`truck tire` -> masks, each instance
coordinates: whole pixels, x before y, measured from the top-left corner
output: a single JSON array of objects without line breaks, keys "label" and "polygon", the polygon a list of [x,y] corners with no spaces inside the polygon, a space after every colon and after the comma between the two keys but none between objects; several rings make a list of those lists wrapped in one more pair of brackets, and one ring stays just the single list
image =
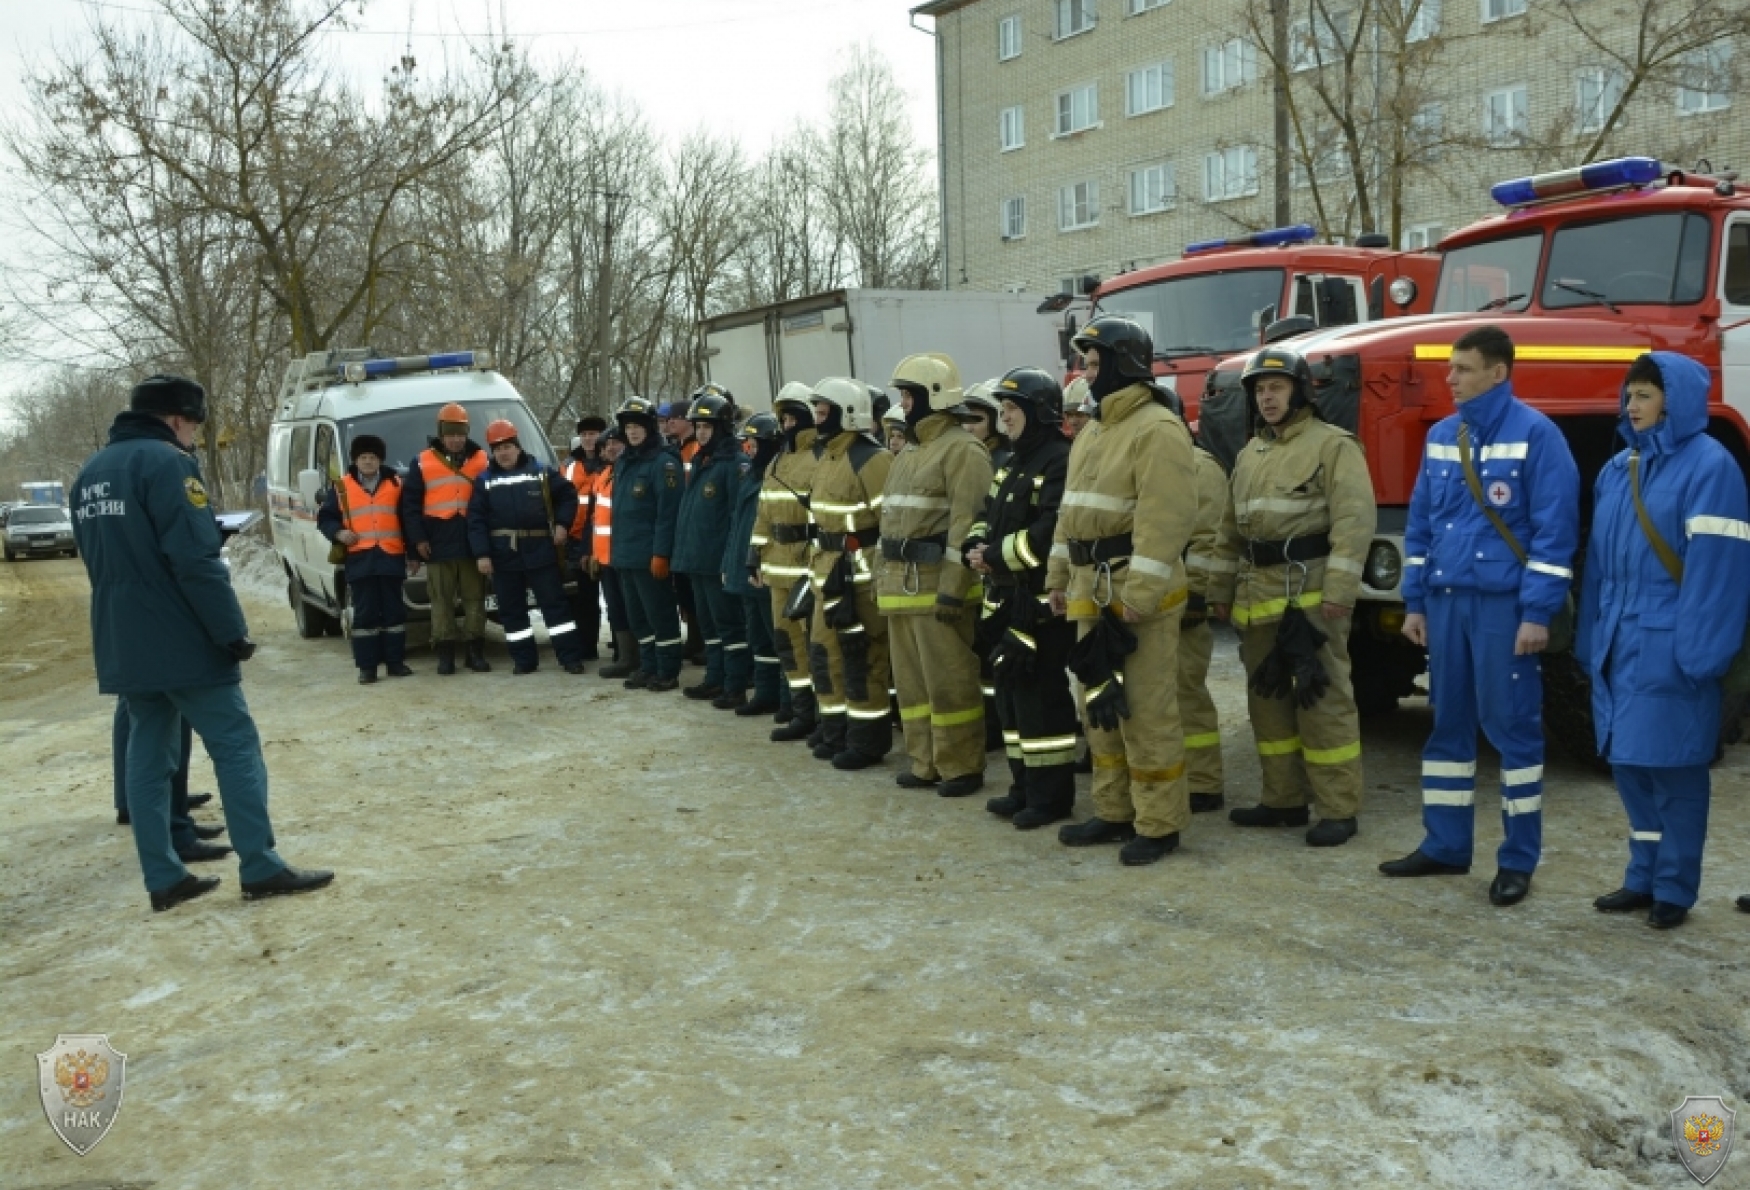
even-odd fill
[{"label": "truck tire", "polygon": [[292,608],[299,637],[306,639],[315,639],[339,628],[334,618],[304,599],[297,578],[288,578],[288,598]]}]

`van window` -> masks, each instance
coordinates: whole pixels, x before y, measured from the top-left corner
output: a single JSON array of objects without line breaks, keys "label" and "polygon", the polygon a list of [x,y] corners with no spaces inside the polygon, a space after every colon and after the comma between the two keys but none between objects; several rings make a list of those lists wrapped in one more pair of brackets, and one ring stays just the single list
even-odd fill
[{"label": "van window", "polygon": [[331,482],[338,480],[341,474],[341,466],[338,453],[335,449],[335,432],[333,426],[327,423],[320,423],[316,428],[314,461],[313,466]]},{"label": "van window", "polygon": [[309,466],[311,438],[311,427],[307,424],[297,425],[292,429],[288,472],[291,486],[295,487],[298,474]]},{"label": "van window", "polygon": [[[342,438],[349,443],[359,435],[367,433],[383,438],[388,451],[386,465],[403,474],[412,466],[435,432],[435,409],[425,406],[367,414],[340,421]],[[486,426],[493,420],[506,419],[516,425],[523,449],[543,464],[556,465],[549,443],[525,405],[516,400],[462,401],[470,416],[470,440],[483,444]]]},{"label": "van window", "polygon": [[1750,222],[1737,222],[1730,226],[1724,273],[1724,296],[1727,301],[1737,306],[1750,306]]},{"label": "van window", "polygon": [[283,489],[289,486],[288,465],[289,460],[288,455],[291,432],[289,426],[279,425],[270,429],[270,440],[268,450],[268,480],[271,487]]}]

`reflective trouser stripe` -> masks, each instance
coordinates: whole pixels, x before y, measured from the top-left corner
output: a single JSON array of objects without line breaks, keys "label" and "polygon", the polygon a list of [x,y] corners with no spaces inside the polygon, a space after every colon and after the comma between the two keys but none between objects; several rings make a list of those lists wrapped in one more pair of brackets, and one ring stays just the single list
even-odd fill
[{"label": "reflective trouser stripe", "polygon": [[1517,769],[1503,770],[1501,776],[1503,786],[1519,786],[1538,783],[1543,779],[1543,765],[1538,765]]},{"label": "reflective trouser stripe", "polygon": [[574,631],[576,630],[576,625],[574,621],[570,621],[558,625],[550,626],[548,630],[550,636],[558,635]]},{"label": "reflective trouser stripe", "polygon": [[942,713],[930,712],[929,717],[931,725],[935,727],[943,727],[954,726],[973,722],[982,718],[985,712],[982,705],[968,710]]},{"label": "reflective trouser stripe", "polygon": [[1440,778],[1475,778],[1477,766],[1476,761],[1462,762],[1432,761],[1424,760],[1422,764],[1422,776]]},{"label": "reflective trouser stripe", "polygon": [[1211,732],[1185,736],[1184,743],[1187,750],[1192,750],[1217,747],[1221,744],[1220,732]]},{"label": "reflective trouser stripe", "polygon": [[1514,816],[1537,813],[1541,811],[1542,798],[1540,794],[1532,797],[1520,798],[1513,798],[1503,797],[1503,812],[1509,816]]},{"label": "reflective trouser stripe", "polygon": [[507,643],[513,643],[534,637],[534,629],[530,627],[519,631],[505,633],[505,639]]},{"label": "reflective trouser stripe", "polygon": [[1631,831],[1629,838],[1633,842],[1658,842],[1662,840],[1662,831]]},{"label": "reflective trouser stripe", "polygon": [[930,708],[928,704],[911,706],[900,706],[899,713],[902,721],[911,721],[930,718]]},{"label": "reflective trouser stripe", "polygon": [[1273,741],[1261,739],[1257,741],[1256,750],[1260,756],[1276,756],[1300,753],[1302,749],[1302,743],[1298,736],[1289,739]]},{"label": "reflective trouser stripe", "polygon": [[1130,766],[1129,772],[1132,780],[1150,782],[1169,782],[1176,781],[1184,775],[1186,766],[1183,761],[1168,768],[1160,769],[1142,769]]},{"label": "reflective trouser stripe", "polygon": [[1350,744],[1328,749],[1302,748],[1302,755],[1309,764],[1334,765],[1359,757],[1361,753],[1361,742],[1357,740]]},{"label": "reflective trouser stripe", "polygon": [[1431,789],[1424,787],[1422,792],[1424,805],[1433,806],[1468,807],[1474,805],[1474,789],[1454,790]]},{"label": "reflective trouser stripe", "polygon": [[861,709],[854,707],[849,707],[848,712],[849,717],[861,720],[875,720],[887,718],[889,712],[886,708],[868,709]]}]

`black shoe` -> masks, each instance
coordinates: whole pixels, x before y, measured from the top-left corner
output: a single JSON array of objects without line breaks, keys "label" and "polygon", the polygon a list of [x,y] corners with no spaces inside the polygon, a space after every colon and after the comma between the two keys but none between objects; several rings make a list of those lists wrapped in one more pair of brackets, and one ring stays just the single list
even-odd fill
[{"label": "black shoe", "polygon": [[1529,892],[1531,881],[1531,873],[1504,868],[1499,870],[1489,889],[1489,900],[1495,905],[1504,907],[1515,904],[1523,900]]},{"label": "black shoe", "polygon": [[176,850],[176,855],[185,863],[212,862],[231,854],[233,849],[229,846],[198,841]]},{"label": "black shoe", "polygon": [[437,674],[444,676],[452,675],[456,672],[455,657],[455,645],[453,641],[435,642],[434,648],[437,658]]},{"label": "black shoe", "polygon": [[117,811],[116,822],[118,825],[131,826],[131,818],[127,810]]},{"label": "black shoe", "polygon": [[654,675],[649,674],[642,671],[636,671],[622,682],[623,689],[632,690],[645,689],[650,681],[654,680]]},{"label": "black shoe", "polygon": [[1750,913],[1750,894],[1737,897],[1734,905],[1741,912]]},{"label": "black shoe", "polygon": [[739,713],[740,708],[744,708],[747,704],[746,693],[725,691],[712,699],[711,705],[716,709],[735,711]]},{"label": "black shoe", "polygon": [[790,711],[781,709],[774,713],[773,718],[773,722],[781,726],[790,724],[794,719],[794,714]]},{"label": "black shoe", "polygon": [[832,758],[833,768],[844,771],[856,771],[882,764],[885,758],[875,756],[853,749],[846,749],[835,754]]},{"label": "black shoe", "polygon": [[189,808],[197,808],[205,805],[209,803],[213,800],[213,794],[209,792],[205,792],[197,794],[190,794],[188,801]]},{"label": "black shoe", "polygon": [[514,665],[512,672],[513,676],[526,676],[537,672],[538,668],[538,664],[526,664],[518,663]]},{"label": "black shoe", "polygon": [[[779,705],[775,699],[768,699],[757,697],[751,699],[747,699],[735,708],[735,714],[739,717],[753,717],[772,714],[777,711]],[[781,721],[787,724],[790,719],[786,715]]]},{"label": "black shoe", "polygon": [[1176,849],[1179,843],[1179,832],[1172,832],[1164,836],[1154,837],[1138,835],[1122,847],[1119,858],[1124,866],[1144,866],[1155,863]]},{"label": "black shoe", "polygon": [[1033,830],[1069,818],[1071,814],[1071,806],[1060,809],[1052,809],[1030,806],[1017,812],[1012,819],[1013,824],[1017,830]]},{"label": "black shoe", "polygon": [[960,777],[944,780],[937,789],[938,796],[945,798],[957,798],[971,795],[983,788],[984,782],[982,774],[969,774]]},{"label": "black shoe", "polygon": [[988,813],[1010,820],[1026,806],[1024,793],[1011,786],[1010,791],[1004,796],[988,799],[984,806]]},{"label": "black shoe", "polygon": [[841,749],[830,743],[822,742],[812,747],[811,752],[815,759],[831,762],[838,754]]},{"label": "black shoe", "polygon": [[1308,825],[1311,818],[1307,806],[1280,808],[1260,804],[1248,807],[1237,807],[1229,812],[1229,822],[1242,827],[1275,827],[1279,826],[1300,827]]},{"label": "black shoe", "polygon": [[714,699],[723,693],[722,687],[701,682],[696,685],[684,688],[683,694],[687,699],[702,701]]},{"label": "black shoe", "polygon": [[1688,909],[1671,903],[1654,901],[1647,919],[1648,926],[1655,929],[1666,930],[1674,928],[1682,924],[1688,916]]},{"label": "black shoe", "polygon": [[816,725],[811,721],[797,720],[791,720],[786,725],[776,728],[769,733],[769,739],[773,742],[791,742],[808,739],[813,733]]},{"label": "black shoe", "polygon": [[224,834],[227,828],[222,825],[207,825],[196,823],[193,829],[197,838],[203,840],[209,840],[217,838]]},{"label": "black shoe", "polygon": [[150,903],[154,912],[162,912],[170,909],[181,903],[194,899],[212,891],[220,885],[221,879],[216,876],[196,876],[189,873],[178,883],[164,890],[150,892]]},{"label": "black shoe", "polygon": [[1305,834],[1305,841],[1310,847],[1332,847],[1342,845],[1358,833],[1358,820],[1353,817],[1341,819],[1323,819]]},{"label": "black shoe", "polygon": [[288,865],[280,873],[263,881],[243,883],[242,887],[244,899],[250,900],[279,895],[287,895],[316,890],[326,886],[333,880],[334,872],[322,870],[301,871]]},{"label": "black shoe", "polygon": [[566,673],[572,675],[583,675],[587,672],[584,663],[580,661],[564,664],[563,668]]},{"label": "black shoe", "polygon": [[491,672],[491,667],[484,657],[484,640],[472,640],[467,643],[465,663],[468,669],[474,672]]},{"label": "black shoe", "polygon": [[358,672],[358,683],[364,685],[373,684],[378,681],[378,677],[375,667],[368,669],[360,668]]},{"label": "black shoe", "polygon": [[926,778],[918,777],[908,769],[896,775],[895,782],[899,787],[907,789],[918,789],[933,788],[940,783],[940,777]]},{"label": "black shoe", "polygon": [[658,693],[670,692],[676,690],[679,686],[678,678],[670,677],[666,678],[654,677],[648,680],[644,686],[647,691]]},{"label": "black shoe", "polygon": [[1079,824],[1061,828],[1058,834],[1059,842],[1067,846],[1086,846],[1110,843],[1124,843],[1136,838],[1133,822],[1110,822],[1095,816]]},{"label": "black shoe", "polygon": [[389,676],[396,677],[404,677],[413,676],[415,671],[404,663],[397,663],[386,667],[386,671]]},{"label": "black shoe", "polygon": [[1224,794],[1220,792],[1192,792],[1189,796],[1191,813],[1207,813],[1217,811],[1224,807],[1225,801]]},{"label": "black shoe", "polygon": [[1654,903],[1654,898],[1648,893],[1635,892],[1626,888],[1620,888],[1613,892],[1597,898],[1593,903],[1595,909],[1604,913],[1626,913],[1650,908]]},{"label": "black shoe", "polygon": [[1440,862],[1427,856],[1418,849],[1398,860],[1384,862],[1379,865],[1379,872],[1392,877],[1409,877],[1459,875],[1468,875],[1469,865],[1453,865]]}]

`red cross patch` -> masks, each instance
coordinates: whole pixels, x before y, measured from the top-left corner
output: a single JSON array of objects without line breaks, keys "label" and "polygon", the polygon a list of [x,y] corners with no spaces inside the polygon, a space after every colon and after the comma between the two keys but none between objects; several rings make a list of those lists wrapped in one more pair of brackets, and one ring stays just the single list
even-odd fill
[{"label": "red cross patch", "polygon": [[1497,480],[1491,483],[1487,489],[1487,495],[1491,504],[1497,507],[1501,507],[1509,504],[1512,498],[1512,489],[1506,482]]}]

